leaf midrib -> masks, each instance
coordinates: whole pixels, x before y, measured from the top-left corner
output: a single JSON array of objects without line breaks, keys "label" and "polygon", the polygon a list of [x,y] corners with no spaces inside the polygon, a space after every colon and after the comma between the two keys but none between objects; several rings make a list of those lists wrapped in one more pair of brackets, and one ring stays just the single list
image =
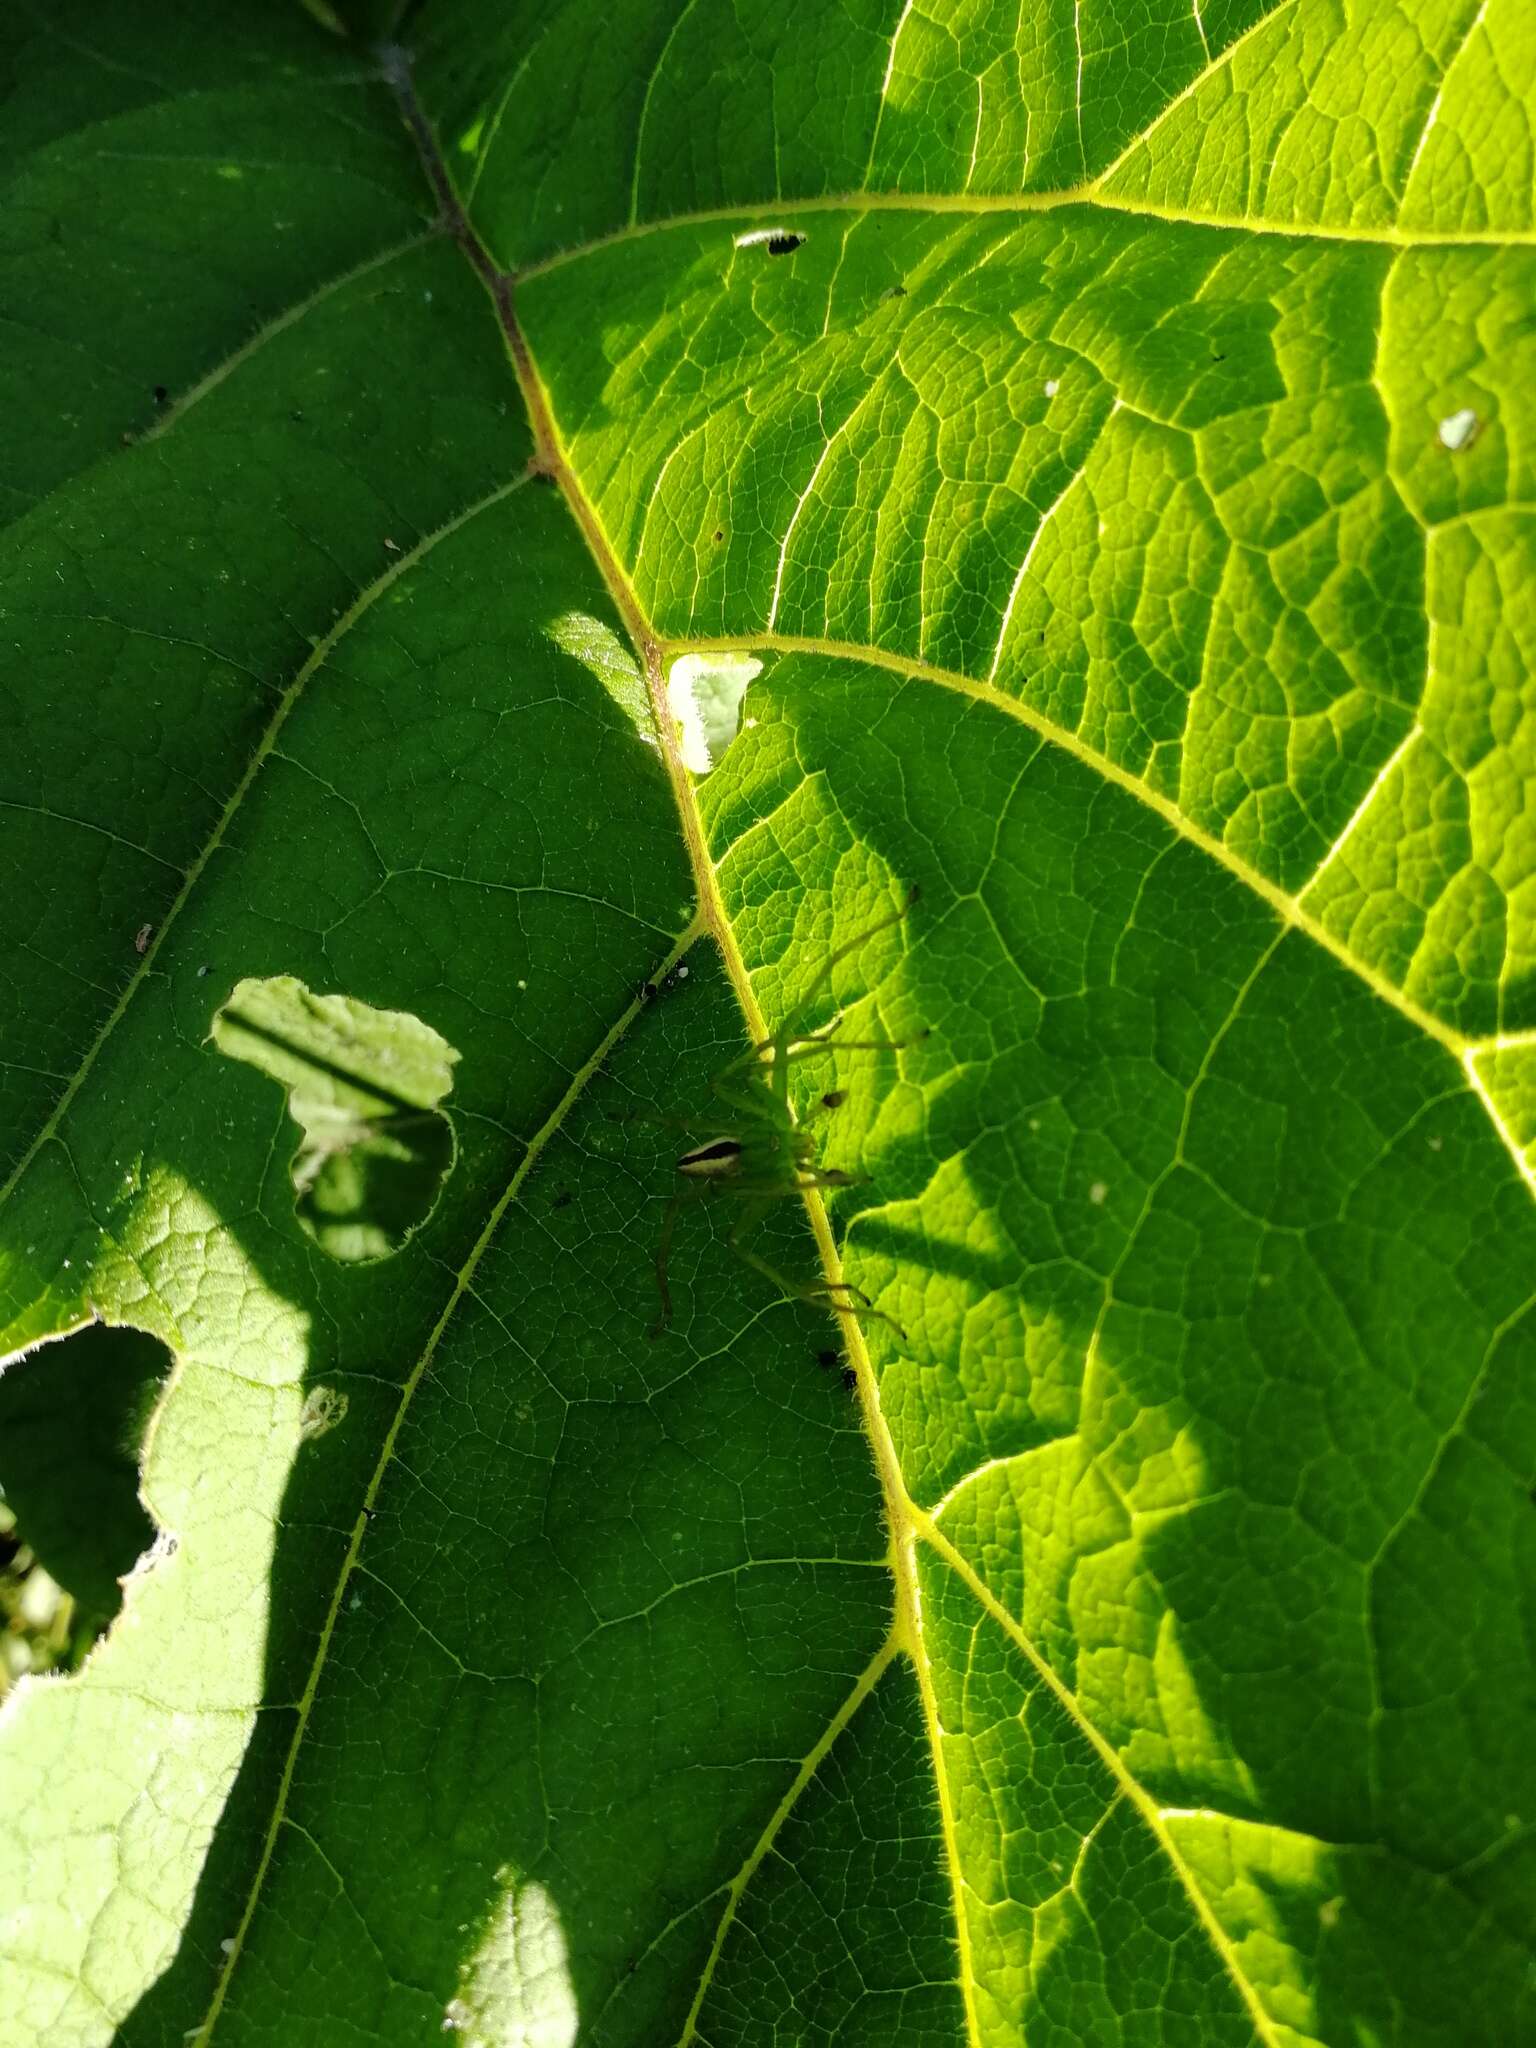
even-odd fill
[{"label": "leaf midrib", "polygon": [[[687,936],[712,935],[743,1016],[748,1043],[764,1041],[769,1035],[722,899],[690,773],[681,759],[676,725],[668,705],[660,642],[592,502],[569,464],[544,384],[514,310],[515,279],[498,268],[467,220],[406,66],[401,61],[391,73],[407,128],[416,140],[430,185],[438,193],[446,222],[491,299],[534,433],[534,469],[556,481],[591,551],[592,558],[625,623],[642,666],[656,730],[697,890],[696,923]],[[944,1761],[931,1669],[922,1647],[921,1611],[915,1572],[915,1514],[879,1404],[877,1383],[859,1322],[850,1317],[845,1332],[886,1508],[893,1595],[892,1642],[908,1655],[916,1676],[937,1791],[957,1942],[968,2037],[979,2048],[964,1882]],[[801,1194],[828,1283],[841,1281],[841,1262],[825,1204],[814,1189]],[[734,1896],[728,1903],[679,2048],[687,2048],[718,1952],[734,1913]],[[799,1778],[769,1826],[775,1828],[798,1796]]]},{"label": "leaf midrib", "polygon": [[[965,1901],[966,1886],[943,1749],[943,1732],[930,1661],[926,1655],[915,1565],[915,1544],[922,1539],[956,1571],[993,1619],[999,1621],[1132,1801],[1189,1897],[1191,1910],[1254,2024],[1258,2040],[1273,2045],[1274,2033],[1207,1902],[1161,1826],[1153,1802],[1129,1776],[1115,1751],[1084,1716],[1076,1699],[946,1538],[911,1499],[879,1401],[878,1385],[859,1322],[849,1318],[846,1334],[886,1509],[895,1613],[892,1642],[909,1657],[917,1683],[938,1798],[969,2039],[980,2043]],[[628,627],[643,665],[660,741],[698,889],[698,925],[714,937],[752,1040],[769,1035],[719,892],[690,773],[682,763],[665,693],[662,661],[670,646],[657,636],[623,565],[564,450],[543,380],[514,310],[515,277],[499,271],[462,212],[428,121],[403,67],[395,76],[404,116],[422,151],[429,179],[442,197],[450,228],[491,296],[535,433],[535,463],[559,484]],[[814,1189],[802,1196],[829,1283],[842,1279],[840,1257],[825,1204]],[[731,1899],[679,2047],[687,2048],[716,1955],[735,1908]],[[779,1808],[770,1829],[788,1813],[792,1796]]]},{"label": "leaf midrib", "polygon": [[[679,759],[665,696],[663,664],[671,654],[730,646],[789,646],[896,667],[1010,713],[1156,811],[1178,836],[1190,840],[1272,905],[1284,929],[1299,928],[1470,1070],[1470,1042],[1373,974],[1289,895],[1125,771],[1004,694],[920,661],[908,664],[873,649],[814,641],[793,643],[774,635],[741,636],[736,640],[665,641],[656,633],[594,505],[567,457],[539,369],[514,311],[517,284],[549,263],[518,273],[500,271],[468,222],[408,77],[399,72],[394,82],[453,233],[491,295],[535,432],[535,464],[559,484],[640,656],[698,888],[701,920],[713,932],[752,1037],[767,1034],[718,892],[690,776]],[[1055,1695],[1160,1847],[1261,2043],[1275,2043],[1274,2026],[1199,1885],[1166,1831],[1157,1805],[1127,1772],[1119,1755],[1083,1714],[1075,1697],[940,1529],[910,1501],[883,1415],[861,1328],[854,1322],[847,1333],[887,1508],[896,1606],[896,1640],[915,1668],[939,1799],[970,2039],[979,2041],[960,1854],[949,1798],[938,1709],[924,1644],[912,1559],[919,1539],[953,1569]],[[829,1281],[841,1277],[838,1251],[824,1206],[812,1190],[803,1198]],[[742,207],[712,210],[710,218],[741,218]],[[820,211],[846,211],[846,201],[819,201]],[[1347,837],[1369,806],[1364,803],[1344,828]],[[929,201],[895,202],[915,211],[930,209]],[[997,211],[967,202],[946,210]],[[1394,240],[1382,235],[1351,235],[1358,240]],[[722,1942],[735,1899],[717,1935]],[[1073,202],[1057,198],[1029,209]],[[695,2016],[708,1982],[695,2000]]]}]

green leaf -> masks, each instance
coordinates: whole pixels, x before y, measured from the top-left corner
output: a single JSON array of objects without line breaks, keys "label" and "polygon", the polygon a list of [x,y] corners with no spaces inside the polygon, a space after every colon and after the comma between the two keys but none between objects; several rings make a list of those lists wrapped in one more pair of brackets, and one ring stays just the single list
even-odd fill
[{"label": "green leaf", "polygon": [[[0,1477],[23,1536],[120,1612],[73,1677],[23,1681],[0,1719],[0,2037],[19,2046],[466,2041],[508,2048],[740,2048],[769,2043],[1448,2048],[1536,2036],[1536,1482],[1533,742],[1536,34],[1518,0],[1088,9],[427,0],[417,9],[33,4],[9,44],[4,98],[5,680]],[[799,1200],[674,1202],[678,1152],[751,1120],[742,1057],[792,1019],[794,1100],[836,1182]],[[876,1311],[829,1319],[795,1296],[845,1279]],[[114,1542],[76,1500],[107,1454]],[[132,1419],[165,1348],[173,1362],[146,1429]],[[674,1316],[653,1339],[663,1243]]]}]

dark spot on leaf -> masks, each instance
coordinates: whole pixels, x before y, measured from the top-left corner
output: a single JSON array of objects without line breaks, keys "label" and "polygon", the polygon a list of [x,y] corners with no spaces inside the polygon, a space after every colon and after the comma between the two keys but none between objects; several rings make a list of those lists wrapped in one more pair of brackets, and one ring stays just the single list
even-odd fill
[{"label": "dark spot on leaf", "polygon": [[574,1199],[574,1195],[571,1190],[567,1189],[559,1192],[554,1199],[551,1206],[555,1210],[562,1210],[570,1206]]},{"label": "dark spot on leaf", "polygon": [[846,1091],[838,1089],[825,1092],[820,1098],[822,1106],[830,1110],[842,1106],[846,1099]]},{"label": "dark spot on leaf", "polygon": [[718,544],[724,539],[723,529],[717,528],[714,532],[713,537],[713,541]]},{"label": "dark spot on leaf", "polygon": [[877,303],[886,303],[907,295],[907,288],[899,282],[891,285],[881,292]]},{"label": "dark spot on leaf", "polygon": [[816,1361],[819,1367],[824,1370],[829,1370],[839,1365],[839,1353],[829,1347],[818,1351]]},{"label": "dark spot on leaf", "polygon": [[166,402],[168,395],[167,387],[157,384],[153,389],[153,396],[156,403],[162,405]]},{"label": "dark spot on leaf", "polygon": [[845,1391],[852,1393],[856,1391],[858,1383],[856,1371],[851,1367],[844,1367],[842,1374],[842,1384]]},{"label": "dark spot on leaf", "polygon": [[792,253],[805,243],[807,237],[801,233],[789,231],[771,235],[765,244],[768,255],[777,256]]}]

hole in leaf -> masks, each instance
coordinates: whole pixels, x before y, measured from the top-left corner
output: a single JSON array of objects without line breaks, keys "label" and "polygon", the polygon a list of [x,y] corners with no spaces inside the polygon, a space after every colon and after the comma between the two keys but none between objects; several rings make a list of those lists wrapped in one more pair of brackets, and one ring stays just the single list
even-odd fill
[{"label": "hole in leaf", "polygon": [[76,1664],[122,1608],[121,1580],[153,1542],[156,1531],[139,1498],[139,1463],[144,1434],[171,1359],[162,1344],[139,1331],[95,1325],[12,1360],[0,1375],[0,1545],[0,1621],[5,1652],[0,1686],[26,1672]]},{"label": "hole in leaf", "polygon": [[742,699],[748,685],[762,670],[763,662],[749,655],[728,651],[712,654],[680,656],[671,664],[667,684],[668,703],[679,729],[679,751],[686,766],[697,775],[707,775],[717,765],[739,731]]},{"label": "hole in leaf", "polygon": [[289,1113],[304,1135],[290,1167],[298,1222],[328,1256],[349,1263],[373,1261],[394,1254],[429,1217],[456,1159],[456,1138],[448,1118],[435,1107],[450,1090],[457,1050],[411,1013],[378,1010],[345,995],[316,995],[294,977],[242,980],[214,1020],[211,1037],[220,1051],[261,1071],[287,1089]]}]

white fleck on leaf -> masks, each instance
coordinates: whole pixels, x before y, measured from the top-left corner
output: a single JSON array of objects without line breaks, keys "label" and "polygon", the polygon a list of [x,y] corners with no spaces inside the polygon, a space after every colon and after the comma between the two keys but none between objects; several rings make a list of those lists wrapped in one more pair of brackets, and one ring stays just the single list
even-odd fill
[{"label": "white fleck on leaf", "polygon": [[1471,408],[1463,408],[1440,421],[1437,431],[1437,437],[1441,445],[1451,453],[1459,452],[1469,446],[1476,436],[1480,423],[1476,414]]}]

